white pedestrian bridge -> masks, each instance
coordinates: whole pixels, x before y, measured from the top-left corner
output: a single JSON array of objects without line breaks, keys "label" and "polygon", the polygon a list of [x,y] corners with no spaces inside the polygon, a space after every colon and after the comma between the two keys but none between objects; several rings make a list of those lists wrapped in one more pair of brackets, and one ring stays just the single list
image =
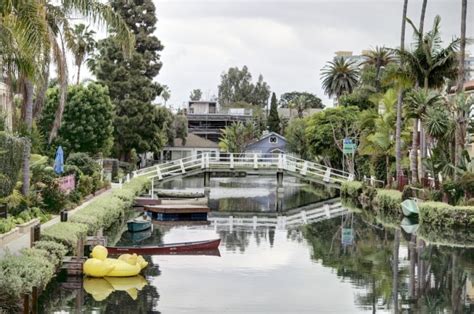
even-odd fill
[{"label": "white pedestrian bridge", "polygon": [[203,154],[190,156],[185,158],[144,168],[133,172],[133,176],[149,176],[152,180],[165,181],[181,177],[204,174],[204,178],[205,186],[208,186],[211,174],[226,173],[241,173],[261,175],[275,175],[280,187],[283,181],[283,174],[297,177],[312,182],[320,183],[337,188],[339,188],[343,182],[354,180],[354,175],[348,172],[328,167],[321,164],[305,160],[286,154],[259,154],[255,153],[235,154],[230,154],[217,158],[205,153]]}]

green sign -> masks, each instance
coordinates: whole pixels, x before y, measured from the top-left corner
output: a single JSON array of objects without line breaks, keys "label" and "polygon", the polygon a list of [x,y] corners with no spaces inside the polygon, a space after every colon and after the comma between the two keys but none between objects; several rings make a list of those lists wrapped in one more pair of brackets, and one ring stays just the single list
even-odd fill
[{"label": "green sign", "polygon": [[352,245],[353,241],[353,230],[350,228],[342,228],[342,237],[341,241],[343,245]]},{"label": "green sign", "polygon": [[346,154],[354,154],[356,150],[357,146],[357,144],[352,141],[354,140],[350,139],[347,138],[343,140],[343,153]]}]

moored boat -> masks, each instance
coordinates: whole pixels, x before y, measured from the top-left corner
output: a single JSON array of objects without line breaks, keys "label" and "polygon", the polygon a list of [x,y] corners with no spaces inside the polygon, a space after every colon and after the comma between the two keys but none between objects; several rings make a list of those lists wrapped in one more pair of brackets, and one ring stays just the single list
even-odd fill
[{"label": "moored boat", "polygon": [[409,217],[409,216],[418,215],[419,211],[417,203],[413,200],[411,199],[407,199],[401,203],[402,213],[403,211],[404,216]]},{"label": "moored boat", "polygon": [[212,239],[214,240],[209,240],[189,242],[173,243],[154,246],[140,246],[118,247],[107,247],[108,252],[112,254],[122,254],[126,253],[133,254],[133,253],[145,255],[168,254],[172,254],[181,252],[204,251],[214,250],[217,249],[220,243],[221,239]]},{"label": "moored boat", "polygon": [[414,221],[407,217],[404,217],[401,222],[400,227],[408,234],[415,234],[419,227],[419,225],[417,221]]},{"label": "moored boat", "polygon": [[151,220],[137,219],[139,218],[135,219],[134,219],[127,221],[127,227],[129,232],[138,232],[146,230],[150,228],[151,228],[152,223]]}]

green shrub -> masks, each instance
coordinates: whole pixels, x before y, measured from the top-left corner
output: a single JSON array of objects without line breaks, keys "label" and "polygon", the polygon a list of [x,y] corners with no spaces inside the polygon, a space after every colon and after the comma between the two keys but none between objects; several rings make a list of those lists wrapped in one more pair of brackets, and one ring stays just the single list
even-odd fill
[{"label": "green shrub", "polygon": [[34,248],[47,251],[50,255],[54,256],[58,261],[59,262],[55,264],[58,265],[62,262],[62,260],[66,255],[68,251],[67,247],[60,243],[58,243],[51,241],[38,241],[34,243]]},{"label": "green shrub", "polygon": [[86,236],[87,232],[87,225],[71,222],[61,222],[51,226],[44,230],[41,236],[41,240],[51,241],[65,245],[70,253],[74,252],[78,240]]},{"label": "green shrub", "polygon": [[440,202],[424,202],[419,205],[419,211],[420,209],[419,218],[421,224],[428,224],[433,226],[437,226],[445,228],[450,227],[467,227],[471,228],[474,227],[474,207],[470,206],[452,206],[448,204]]},{"label": "green shrub", "polygon": [[34,249],[29,249],[23,250],[21,255],[12,255],[8,253],[0,260],[0,291],[1,291],[15,298],[19,298],[23,293],[30,293],[33,287],[43,287],[50,281],[54,274],[55,266],[46,256],[48,254],[45,250]]},{"label": "green shrub", "polygon": [[358,198],[362,192],[363,187],[363,183],[358,181],[347,181],[342,183],[341,188],[341,196],[343,197],[350,198],[355,199],[353,198]]},{"label": "green shrub", "polygon": [[373,202],[373,206],[378,210],[388,213],[396,213],[398,214],[403,212],[401,211],[402,193],[399,191],[395,190],[377,189],[377,193],[374,198]]},{"label": "green shrub", "polygon": [[9,135],[1,130],[0,133],[0,199],[11,194],[17,182],[18,176],[20,173],[23,157],[23,153],[25,145],[25,140],[20,138]]},{"label": "green shrub", "polygon": [[83,173],[78,166],[74,165],[64,165],[64,174],[65,176],[70,175],[74,175],[76,185],[78,184],[80,177]]},{"label": "green shrub", "polygon": [[85,175],[81,175],[79,181],[77,190],[80,192],[83,197],[90,195],[93,192],[94,188],[93,183],[93,179],[91,176]]},{"label": "green shrub", "polygon": [[6,233],[12,230],[15,226],[16,225],[14,216],[13,218],[12,216],[9,217],[0,219],[0,234]]},{"label": "green shrub", "polygon": [[78,167],[84,175],[91,176],[96,172],[100,172],[100,167],[98,163],[87,154],[85,153],[74,153],[70,154],[66,161],[66,165],[72,165]]}]

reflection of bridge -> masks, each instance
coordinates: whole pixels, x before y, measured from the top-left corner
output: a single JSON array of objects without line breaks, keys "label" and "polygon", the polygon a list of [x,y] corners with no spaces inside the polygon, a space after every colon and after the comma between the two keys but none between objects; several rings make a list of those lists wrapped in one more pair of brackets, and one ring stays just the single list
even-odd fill
[{"label": "reflection of bridge", "polygon": [[133,173],[134,176],[139,176],[146,175],[155,180],[164,181],[176,178],[200,174],[204,174],[204,185],[208,188],[210,180],[211,173],[235,173],[244,172],[248,174],[276,174],[279,188],[283,185],[283,173],[312,182],[320,183],[336,187],[340,187],[341,183],[347,181],[352,181],[355,177],[347,172],[335,169],[316,163],[304,160],[284,154],[230,154],[227,156],[218,158],[212,157],[207,153],[204,154],[192,156],[166,163],[156,165],[138,170]]},{"label": "reflection of bridge", "polygon": [[231,232],[236,227],[252,228],[254,230],[260,227],[266,227],[275,228],[281,230],[294,228],[303,225],[334,218],[348,213],[348,210],[342,206],[339,200],[336,202],[330,202],[318,203],[305,206],[289,211],[284,214],[270,213],[251,216],[247,215],[234,216],[236,213],[226,215],[221,212],[212,212],[208,219],[216,229],[228,228]]}]

